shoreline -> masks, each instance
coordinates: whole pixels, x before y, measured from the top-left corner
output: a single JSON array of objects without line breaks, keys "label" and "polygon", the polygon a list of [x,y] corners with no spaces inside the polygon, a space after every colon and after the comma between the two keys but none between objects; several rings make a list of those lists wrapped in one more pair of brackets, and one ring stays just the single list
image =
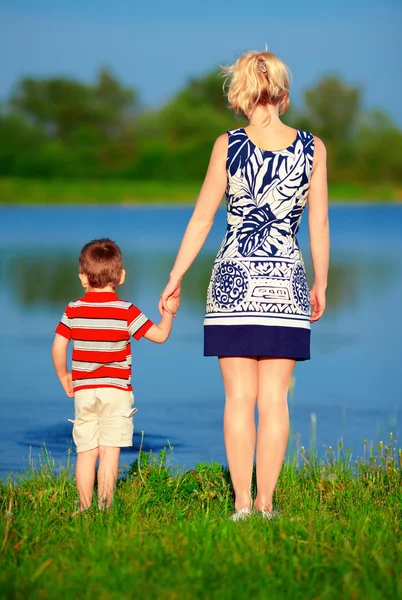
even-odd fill
[{"label": "shoreline", "polygon": [[[394,457],[396,469],[400,470],[402,475],[402,450],[397,441],[398,436],[389,431],[386,442],[363,439],[361,450],[357,450],[352,446],[345,446],[342,440],[338,440],[333,446],[324,444],[317,446],[316,440],[312,440],[307,448],[302,445],[297,445],[293,440],[289,442],[282,469],[289,470],[298,475],[306,465],[314,465],[315,470],[325,475],[329,467],[340,468],[348,465],[348,473],[354,478],[359,476],[360,468],[369,468],[372,457],[377,457],[379,469],[383,466],[380,457]],[[67,471],[74,478],[72,469],[77,455],[73,444],[64,451],[64,459],[55,459],[51,451],[44,442],[33,456],[31,446],[29,455],[25,458],[25,466],[12,470],[3,470],[0,474],[0,487],[11,481],[16,486],[19,479],[23,482],[27,479],[34,478],[40,473],[51,465],[51,472],[55,479]],[[223,472],[229,473],[227,461],[222,462],[211,459],[209,461],[199,460],[180,464],[175,455],[173,448],[158,450],[143,450],[141,441],[138,449],[134,450],[135,443],[132,447],[123,448],[120,458],[120,464],[137,465],[138,461],[145,460],[146,464],[155,462],[158,456],[164,456],[164,466],[169,469],[174,477],[183,477],[195,471],[202,465],[214,465]],[[119,481],[125,480],[127,473],[119,467]],[[129,450],[130,457],[126,455],[125,450]]]},{"label": "shoreline", "polygon": [[[198,196],[202,181],[197,180],[183,181],[139,181],[116,179],[95,180],[85,179],[80,180],[50,179],[28,179],[0,177],[0,206],[98,206],[103,205],[125,207],[154,207],[193,206]],[[393,205],[402,204],[402,190],[396,183],[370,184],[357,182],[329,184],[329,205],[370,205],[374,204]]]},{"label": "shoreline", "polygon": [[[78,202],[55,203],[45,202],[41,203],[21,202],[2,202],[0,199],[0,209],[15,209],[19,208],[26,209],[41,209],[48,208],[54,210],[69,208],[93,208],[138,210],[142,209],[157,210],[176,210],[184,208],[193,208],[196,202],[191,202],[152,202],[142,201],[130,203],[110,202]],[[329,209],[336,208],[389,208],[402,207],[402,200],[358,200],[354,199],[349,201],[344,199],[340,200],[329,200]],[[224,208],[224,203],[218,208]]]}]

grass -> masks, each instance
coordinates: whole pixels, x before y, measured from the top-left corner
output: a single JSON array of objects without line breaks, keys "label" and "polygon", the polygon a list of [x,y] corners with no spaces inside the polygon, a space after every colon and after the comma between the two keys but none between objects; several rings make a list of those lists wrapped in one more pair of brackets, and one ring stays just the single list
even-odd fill
[{"label": "grass", "polygon": [[121,476],[112,510],[106,511],[92,509],[82,516],[76,513],[76,490],[68,468],[55,472],[54,465],[47,455],[39,469],[34,469],[16,483],[4,482],[1,488],[1,549],[0,594],[1,598],[92,599],[237,599],[363,599],[378,600],[402,598],[401,491],[401,453],[391,441],[367,452],[369,456],[353,461],[349,452],[327,450],[323,461],[302,449],[284,466],[277,489],[276,502],[282,511],[282,518],[273,522],[254,516],[248,522],[234,523],[228,520],[234,504],[227,471],[218,464],[199,464],[195,470],[181,473],[171,469],[164,450],[158,457],[143,453]]},{"label": "grass", "polygon": [[[112,180],[75,180],[7,178],[0,178],[0,204],[7,205],[40,205],[47,204],[51,205],[68,204],[152,204],[193,203],[200,189],[201,181],[186,181],[170,182],[148,181]],[[402,190],[393,184],[358,184],[337,184],[330,186],[329,193],[331,201],[368,201],[397,202],[402,200]]]},{"label": "grass", "polygon": [[14,178],[12,179],[0,178],[0,204],[23,204],[28,205],[47,204],[51,205],[66,204],[118,204],[122,205],[146,203],[181,203],[186,204],[194,201],[199,191],[200,182],[169,182],[147,181],[139,182],[127,180],[65,180],[51,179],[47,180]]}]

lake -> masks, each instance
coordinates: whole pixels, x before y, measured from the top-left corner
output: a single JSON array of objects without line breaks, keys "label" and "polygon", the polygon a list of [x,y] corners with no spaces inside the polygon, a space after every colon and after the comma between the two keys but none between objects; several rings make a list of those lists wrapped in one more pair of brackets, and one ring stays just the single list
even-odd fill
[{"label": "lake", "polygon": [[[36,462],[42,446],[46,445],[57,465],[65,464],[67,451],[72,445],[69,418],[73,418],[73,403],[64,393],[54,373],[50,353],[55,328],[68,302],[82,295],[77,273],[77,260],[82,245],[95,237],[111,237],[122,247],[127,273],[126,282],[119,291],[122,298],[135,302],[150,318],[158,319],[157,302],[168,277],[191,208],[71,207],[47,208],[2,207],[0,211],[0,305],[2,316],[1,369],[0,474],[25,470],[30,453]],[[400,382],[402,325],[402,206],[337,205],[330,208],[332,255],[328,295],[328,307],[323,319],[312,327],[312,360],[296,365],[294,393],[290,399],[291,425],[290,453],[298,442],[307,447],[312,443],[321,451],[340,440],[356,454],[362,454],[364,438],[375,444],[388,439],[391,431],[395,437],[401,429],[400,415],[402,395]],[[200,461],[225,462],[222,428],[224,394],[217,359],[203,357],[203,319],[206,290],[214,258],[225,229],[225,213],[223,209],[218,212],[213,229],[201,254],[184,280],[182,306],[169,342],[160,346],[143,340],[133,343],[133,381],[138,411],[135,422],[135,447],[123,452],[121,464],[129,464],[135,457],[144,430],[144,449],[156,452],[171,443],[175,461],[184,469]],[[311,279],[306,214],[298,237]]]}]

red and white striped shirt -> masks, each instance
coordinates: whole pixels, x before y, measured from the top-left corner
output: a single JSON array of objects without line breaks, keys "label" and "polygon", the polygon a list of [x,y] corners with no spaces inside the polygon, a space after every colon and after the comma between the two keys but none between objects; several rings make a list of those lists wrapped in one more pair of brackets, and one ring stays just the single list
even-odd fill
[{"label": "red and white striped shirt", "polygon": [[131,391],[131,356],[130,337],[132,336],[137,340],[144,336],[153,324],[143,313],[130,302],[120,300],[114,292],[87,292],[85,297],[69,303],[55,332],[73,341],[72,364],[72,373],[74,391],[87,388],[110,387]]}]

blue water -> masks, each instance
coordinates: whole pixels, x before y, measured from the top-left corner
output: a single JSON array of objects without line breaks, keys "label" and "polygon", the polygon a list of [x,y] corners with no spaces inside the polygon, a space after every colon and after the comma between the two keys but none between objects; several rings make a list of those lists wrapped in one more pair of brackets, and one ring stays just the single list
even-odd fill
[{"label": "blue water", "polygon": [[[76,266],[79,252],[83,244],[94,237],[109,236],[122,246],[127,272],[127,281],[120,291],[121,297],[134,301],[150,318],[158,319],[157,304],[159,295],[165,284],[191,208],[0,208],[0,305],[2,316],[1,370],[0,473],[17,472],[27,468],[30,452],[35,459],[44,443],[58,465],[65,463],[67,449],[72,447],[71,426],[66,419],[73,417],[73,403],[65,395],[53,371],[50,354],[53,332],[67,302],[81,295]],[[362,453],[363,437],[376,444],[399,432],[402,394],[400,384],[402,321],[402,206],[338,206],[331,208],[332,258],[327,310],[321,322],[313,326],[311,361],[296,365],[295,390],[290,402],[292,434],[289,447],[294,447],[296,436],[308,447],[312,436],[311,415],[315,413],[317,421],[316,443],[319,448],[329,445],[335,446],[340,439],[357,454]],[[128,464],[137,454],[141,431],[145,432],[144,447],[156,452],[171,442],[175,459],[184,469],[202,460],[225,462],[222,429],[224,395],[217,360],[202,357],[203,315],[206,289],[213,260],[225,228],[225,213],[221,210],[203,251],[185,279],[182,306],[169,341],[160,347],[144,340],[133,344],[133,378],[137,405],[135,447],[122,453],[122,464]],[[309,262],[307,220],[305,216],[299,238],[307,266]]]}]

